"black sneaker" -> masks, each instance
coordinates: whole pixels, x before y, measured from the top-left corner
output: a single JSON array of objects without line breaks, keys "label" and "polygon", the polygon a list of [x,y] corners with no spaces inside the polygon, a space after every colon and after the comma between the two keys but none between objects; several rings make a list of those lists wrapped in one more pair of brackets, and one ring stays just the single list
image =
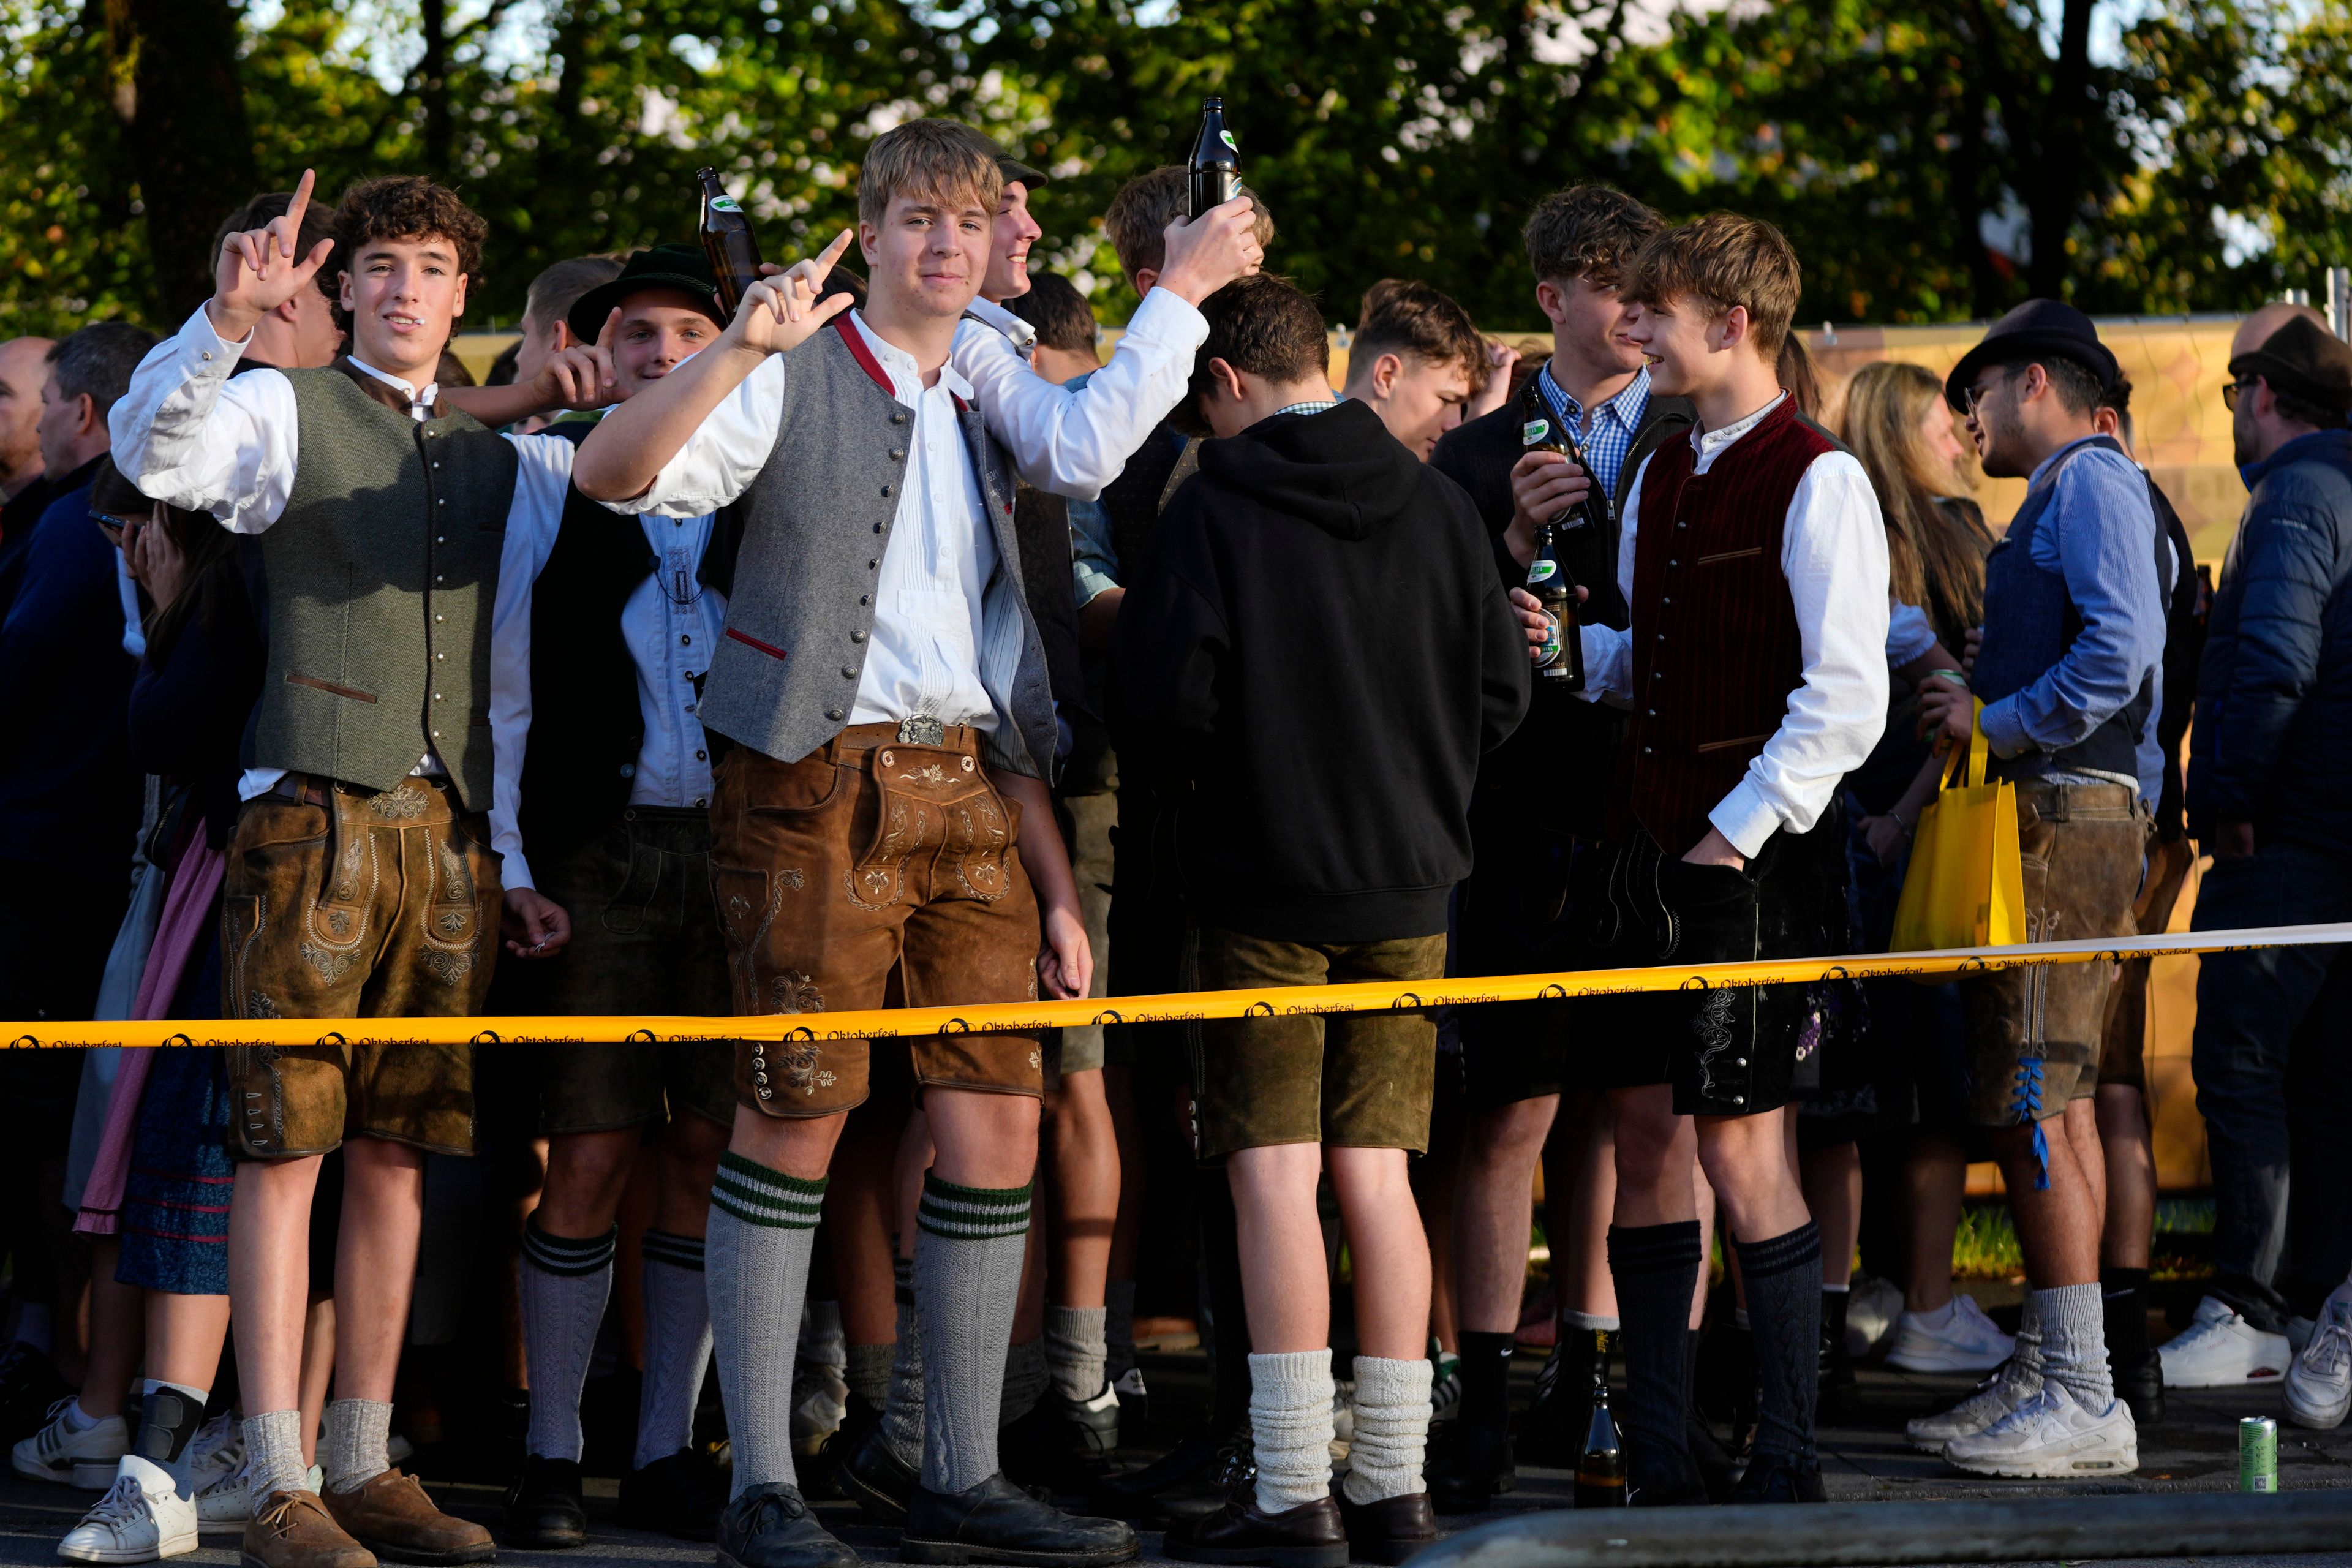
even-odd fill
[{"label": "black sneaker", "polygon": [[875,1522],[892,1527],[906,1525],[909,1505],[919,1486],[919,1472],[905,1464],[892,1449],[877,1424],[840,1462],[836,1474],[843,1491]]},{"label": "black sneaker", "polygon": [[583,1498],[582,1468],[576,1461],[526,1456],[521,1471],[509,1489],[502,1538],[509,1547],[537,1549],[570,1549],[585,1545],[588,1531]]},{"label": "black sneaker", "polygon": [[1517,1482],[1514,1446],[1508,1431],[1457,1419],[1426,1469],[1425,1481],[1429,1502],[1439,1513],[1483,1512],[1496,1495],[1513,1490]]},{"label": "black sneaker", "polygon": [[727,1504],[718,1523],[716,1559],[719,1568],[856,1568],[859,1561],[855,1552],[826,1531],[814,1519],[801,1494],[790,1485],[773,1481],[754,1488]]},{"label": "black sneaker", "polygon": [[948,1496],[917,1486],[898,1549],[901,1563],[947,1564],[992,1563],[1024,1568],[1104,1568],[1133,1560],[1140,1553],[1137,1533],[1122,1521],[1071,1515],[1037,1500],[999,1473],[964,1492]]},{"label": "black sneaker", "polygon": [[1822,1503],[1827,1501],[1818,1464],[1768,1452],[1755,1455],[1727,1500],[1731,1504],[1770,1504]]},{"label": "black sneaker", "polygon": [[1057,1491],[1087,1491],[1105,1471],[1119,1446],[1121,1405],[1108,1382],[1091,1400],[1074,1400],[1049,1387],[1030,1412],[1003,1430],[999,1438],[1004,1471],[1018,1481],[1044,1486]]},{"label": "black sneaker", "polygon": [[665,1533],[682,1541],[712,1542],[727,1500],[727,1480],[706,1455],[697,1449],[685,1448],[626,1474],[620,1481],[618,1516],[624,1526]]}]

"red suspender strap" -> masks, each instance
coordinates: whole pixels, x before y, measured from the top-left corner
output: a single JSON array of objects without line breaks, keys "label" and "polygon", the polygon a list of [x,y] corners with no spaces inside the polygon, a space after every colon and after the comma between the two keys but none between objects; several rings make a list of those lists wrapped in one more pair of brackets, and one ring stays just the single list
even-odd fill
[{"label": "red suspender strap", "polygon": [[[895,387],[879,364],[859,329],[849,320],[849,312],[845,311],[832,319],[832,324],[838,331],[856,362],[876,384],[895,399]],[[951,394],[959,412],[970,412],[970,406],[961,396]]]}]

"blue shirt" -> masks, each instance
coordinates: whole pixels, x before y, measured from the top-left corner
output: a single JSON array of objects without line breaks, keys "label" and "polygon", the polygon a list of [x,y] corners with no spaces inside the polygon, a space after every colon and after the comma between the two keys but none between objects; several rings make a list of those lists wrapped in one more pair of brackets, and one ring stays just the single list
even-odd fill
[{"label": "blue shirt", "polygon": [[[2028,490],[2055,487],[2029,547],[2033,564],[2062,577],[2083,627],[2058,662],[2029,685],[1984,707],[1980,721],[1992,751],[2006,759],[2032,750],[2059,751],[2080,742],[2137,695],[2146,680],[2160,680],[2166,634],[2165,595],[2153,567],[2157,522],[2145,476],[2121,453],[2104,447],[2076,452],[2080,440],[2050,456],[2032,472]],[[2153,803],[2161,790],[2161,772],[2149,773],[2155,748],[2142,742],[2136,764],[2142,797]],[[2159,683],[2147,726],[2152,733],[2162,697]]]},{"label": "blue shirt", "polygon": [[1651,392],[1651,374],[1646,363],[1622,390],[1588,411],[1557,384],[1548,360],[1537,374],[1537,385],[1554,416],[1573,434],[1602,493],[1612,500],[1618,495],[1622,467],[1633,447],[1645,413]]}]

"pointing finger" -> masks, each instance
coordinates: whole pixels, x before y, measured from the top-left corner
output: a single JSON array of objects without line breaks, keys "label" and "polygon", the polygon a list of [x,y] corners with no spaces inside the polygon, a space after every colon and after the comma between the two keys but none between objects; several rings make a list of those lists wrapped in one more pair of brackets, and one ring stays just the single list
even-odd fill
[{"label": "pointing finger", "polygon": [[852,230],[845,227],[815,259],[814,270],[814,280],[821,282],[845,252],[854,236]]},{"label": "pointing finger", "polygon": [[622,308],[617,305],[611,310],[595,340],[594,347],[601,353],[608,353],[613,336],[616,331],[623,315]]}]

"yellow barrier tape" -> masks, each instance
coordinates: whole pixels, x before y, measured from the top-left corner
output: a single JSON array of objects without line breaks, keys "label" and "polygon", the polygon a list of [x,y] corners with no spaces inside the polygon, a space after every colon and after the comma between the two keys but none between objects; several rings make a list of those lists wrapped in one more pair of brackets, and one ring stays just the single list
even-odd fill
[{"label": "yellow barrier tape", "polygon": [[719,1038],[798,1042],[994,1031],[1026,1032],[1077,1025],[1180,1021],[1308,1013],[1369,1012],[1737,985],[1983,973],[2008,968],[2352,942],[2352,922],[1914,952],[1435,980],[1402,988],[1390,982],[932,1007],[720,1017],[629,1016],[13,1023],[0,1025],[11,1047],[279,1046],[423,1043],[557,1044],[635,1039],[656,1043]]}]

